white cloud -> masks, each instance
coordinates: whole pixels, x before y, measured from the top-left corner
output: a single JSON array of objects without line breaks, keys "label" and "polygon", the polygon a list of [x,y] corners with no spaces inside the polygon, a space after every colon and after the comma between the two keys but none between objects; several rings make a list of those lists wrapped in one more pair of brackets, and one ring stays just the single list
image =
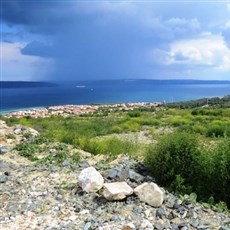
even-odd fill
[{"label": "white cloud", "polygon": [[225,28],[229,29],[230,27],[230,20],[225,23]]},{"label": "white cloud", "polygon": [[187,20],[188,19],[182,18],[176,17],[178,18],[170,18],[169,20],[165,21],[165,24],[173,27],[182,27],[186,26],[191,28],[192,29],[198,29],[200,28],[200,24],[198,20],[195,18]]},{"label": "white cloud", "polygon": [[8,80],[22,80],[45,79],[46,74],[51,71],[53,64],[53,60],[49,59],[47,59],[35,56],[22,55],[20,51],[27,44],[23,43],[3,43],[5,42],[1,43],[2,67],[1,76],[1,80],[7,81]]},{"label": "white cloud", "polygon": [[229,12],[230,10],[230,4],[227,4],[227,8]]},{"label": "white cloud", "polygon": [[230,71],[230,50],[227,46],[222,36],[207,35],[207,36],[200,37],[196,39],[191,39],[183,40],[171,43],[168,51],[158,50],[153,50],[153,58],[157,58],[158,62],[161,61],[161,64],[170,65],[180,64],[190,66],[188,65],[195,66],[203,66],[203,68],[210,68],[221,71]]}]

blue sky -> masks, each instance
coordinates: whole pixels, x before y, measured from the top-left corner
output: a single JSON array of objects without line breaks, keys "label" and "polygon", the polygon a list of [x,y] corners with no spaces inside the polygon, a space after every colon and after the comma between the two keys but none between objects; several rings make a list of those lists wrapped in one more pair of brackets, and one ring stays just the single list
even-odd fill
[{"label": "blue sky", "polygon": [[191,79],[230,80],[230,1],[120,1],[67,1],[21,0],[1,0],[2,5],[1,30],[1,53],[2,61],[1,80],[62,80],[121,79],[133,79],[137,78],[152,79]]}]

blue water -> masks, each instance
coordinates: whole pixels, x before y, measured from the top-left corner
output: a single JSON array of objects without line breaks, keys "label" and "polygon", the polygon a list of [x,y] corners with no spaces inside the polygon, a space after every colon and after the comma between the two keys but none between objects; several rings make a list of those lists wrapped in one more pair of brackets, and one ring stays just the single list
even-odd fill
[{"label": "blue water", "polygon": [[59,82],[57,87],[27,87],[20,86],[19,88],[1,88],[1,103],[0,107],[1,109],[0,113],[4,113],[17,110],[29,108],[49,106],[53,105],[76,104],[87,104],[108,103],[131,102],[162,102],[183,101],[202,98],[205,97],[214,97],[216,96],[221,97],[230,94],[230,81],[221,82],[205,81],[182,81],[174,80],[170,81],[152,80],[112,80],[108,81],[89,81],[81,82],[61,83]]}]

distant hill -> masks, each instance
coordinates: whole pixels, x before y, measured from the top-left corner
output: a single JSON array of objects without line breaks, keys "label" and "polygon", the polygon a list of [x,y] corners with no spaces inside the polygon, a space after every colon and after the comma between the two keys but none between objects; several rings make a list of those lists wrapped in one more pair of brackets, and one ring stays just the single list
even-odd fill
[{"label": "distant hill", "polygon": [[23,88],[40,87],[54,87],[58,86],[57,84],[49,82],[38,82],[22,81],[0,81],[0,88]]},{"label": "distant hill", "polygon": [[193,100],[181,102],[168,103],[165,105],[169,108],[178,108],[185,109],[189,108],[206,107],[211,107],[216,106],[214,107],[230,108],[230,95],[227,95],[221,98],[219,97],[208,98],[204,98],[196,100]]}]

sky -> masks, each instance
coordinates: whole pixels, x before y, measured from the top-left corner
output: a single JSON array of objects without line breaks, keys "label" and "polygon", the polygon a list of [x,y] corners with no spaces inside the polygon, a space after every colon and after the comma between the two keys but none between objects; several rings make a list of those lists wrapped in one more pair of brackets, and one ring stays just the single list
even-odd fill
[{"label": "sky", "polygon": [[1,80],[44,81],[63,81],[107,79],[190,79],[213,80],[230,80],[230,1],[201,1],[197,0],[159,1],[106,1],[48,0],[1,0]]}]

